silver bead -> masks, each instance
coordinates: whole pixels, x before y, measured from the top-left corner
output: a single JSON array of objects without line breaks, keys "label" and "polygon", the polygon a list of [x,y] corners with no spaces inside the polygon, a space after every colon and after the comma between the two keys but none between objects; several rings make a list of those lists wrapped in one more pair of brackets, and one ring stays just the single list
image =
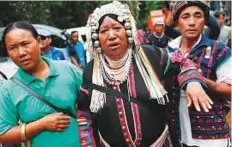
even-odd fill
[{"label": "silver bead", "polygon": [[129,37],[132,36],[132,31],[130,30],[126,30],[127,37],[128,35]]},{"label": "silver bead", "polygon": [[128,22],[129,21],[130,21],[129,17],[130,16],[126,15],[124,16],[124,20]]},{"label": "silver bead", "polygon": [[126,29],[130,29],[131,28],[131,24],[128,22],[126,22],[124,26],[125,26]]},{"label": "silver bead", "polygon": [[98,29],[97,28],[96,26],[92,26],[91,28],[91,32],[94,32]]},{"label": "silver bead", "polygon": [[131,44],[133,41],[132,37],[128,37],[128,42]]},{"label": "silver bead", "polygon": [[123,22],[123,17],[122,16],[118,16],[118,18],[117,18],[119,22]]},{"label": "silver bead", "polygon": [[90,26],[95,26],[97,22],[95,19],[91,19],[90,22]]},{"label": "silver bead", "polygon": [[93,33],[92,35],[92,39],[96,39],[95,40],[98,38],[98,34],[97,33]]},{"label": "silver bead", "polygon": [[99,53],[103,52],[101,51],[103,50],[99,47],[95,50]]},{"label": "silver bead", "polygon": [[100,45],[99,41],[94,41],[94,46],[95,48],[99,47],[99,43]]}]

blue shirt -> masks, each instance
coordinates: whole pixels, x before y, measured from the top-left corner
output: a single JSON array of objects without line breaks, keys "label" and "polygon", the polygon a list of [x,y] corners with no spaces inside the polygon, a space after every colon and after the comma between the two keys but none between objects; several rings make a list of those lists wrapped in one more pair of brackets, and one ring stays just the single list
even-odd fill
[{"label": "blue shirt", "polygon": [[83,68],[84,67],[86,66],[86,60],[85,55],[86,57],[86,51],[85,51],[83,43],[82,43],[79,41],[73,45],[74,51],[73,51],[72,50],[70,46],[67,47],[67,52],[69,57],[70,56],[72,52],[75,52],[73,53],[75,54],[74,57],[79,59],[76,60],[79,61]]},{"label": "blue shirt", "polygon": [[50,46],[50,51],[46,53],[45,53],[41,55],[50,59],[57,60],[65,60],[65,58],[63,52],[59,50],[55,47]]}]

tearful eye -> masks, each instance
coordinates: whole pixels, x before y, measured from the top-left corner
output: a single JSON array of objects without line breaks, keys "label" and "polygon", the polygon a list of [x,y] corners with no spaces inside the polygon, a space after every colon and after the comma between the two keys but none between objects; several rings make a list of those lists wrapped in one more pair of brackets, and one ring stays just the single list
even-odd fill
[{"label": "tearful eye", "polygon": [[107,29],[101,29],[103,30],[100,29],[99,33],[103,34],[107,32]]},{"label": "tearful eye", "polygon": [[22,44],[24,47],[28,47],[30,43],[26,42]]},{"label": "tearful eye", "polygon": [[116,27],[114,28],[116,31],[120,31],[121,29],[121,27]]},{"label": "tearful eye", "polygon": [[14,46],[12,46],[7,49],[10,51],[12,51],[16,49],[16,47]]}]

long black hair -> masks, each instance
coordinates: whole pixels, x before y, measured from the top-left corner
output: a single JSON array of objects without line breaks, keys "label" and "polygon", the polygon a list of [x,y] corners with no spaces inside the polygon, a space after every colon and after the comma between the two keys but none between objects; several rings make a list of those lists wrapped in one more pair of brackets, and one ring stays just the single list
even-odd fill
[{"label": "long black hair", "polygon": [[31,32],[32,36],[36,39],[38,38],[38,33],[34,27],[33,28],[32,24],[26,21],[16,21],[18,22],[14,22],[7,25],[3,33],[1,46],[2,50],[3,57],[4,56],[8,56],[8,53],[7,52],[5,40],[7,33],[14,29],[23,29],[28,31]]}]

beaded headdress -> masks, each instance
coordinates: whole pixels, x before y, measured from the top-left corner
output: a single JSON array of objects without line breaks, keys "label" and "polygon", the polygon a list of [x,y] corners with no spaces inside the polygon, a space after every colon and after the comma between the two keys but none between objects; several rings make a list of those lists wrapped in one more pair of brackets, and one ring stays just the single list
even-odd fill
[{"label": "beaded headdress", "polygon": [[[113,1],[112,3],[107,4],[95,9],[93,13],[89,17],[87,25],[89,31],[87,35],[87,42],[88,50],[93,51],[94,55],[94,61],[92,79],[93,83],[104,87],[106,86],[103,80],[112,86],[118,86],[127,80],[128,82],[128,76],[129,70],[132,65],[132,61],[131,58],[134,58],[135,62],[147,88],[150,94],[150,99],[157,99],[159,104],[165,104],[165,98],[167,93],[164,89],[161,83],[157,77],[150,63],[142,49],[138,39],[137,34],[136,23],[129,9],[128,5],[122,3],[117,1]],[[98,32],[100,26],[99,21],[103,16],[111,14],[117,16],[117,22],[126,22],[123,23],[126,30],[127,40],[129,48],[125,56],[121,59],[125,64],[116,71],[111,71],[104,62],[105,62],[106,56],[102,52],[99,39]],[[97,90],[93,90],[92,93],[90,107],[91,112],[95,113],[99,111],[103,107],[106,102],[106,94]],[[118,72],[123,73],[123,78],[119,77],[115,78]]]},{"label": "beaded headdress", "polygon": [[101,52],[101,50],[98,35],[97,31],[99,28],[99,21],[104,15],[111,14],[118,16],[117,20],[120,22],[121,22],[125,21],[124,28],[125,26],[127,36],[128,38],[128,43],[134,43],[137,49],[138,47],[139,49],[139,41],[137,37],[137,33],[136,24],[133,16],[132,16],[130,11],[128,5],[122,3],[117,1],[113,1],[112,3],[107,4],[95,9],[93,13],[89,16],[87,23],[87,27],[89,31],[87,35],[87,37],[88,49],[94,51]]}]

